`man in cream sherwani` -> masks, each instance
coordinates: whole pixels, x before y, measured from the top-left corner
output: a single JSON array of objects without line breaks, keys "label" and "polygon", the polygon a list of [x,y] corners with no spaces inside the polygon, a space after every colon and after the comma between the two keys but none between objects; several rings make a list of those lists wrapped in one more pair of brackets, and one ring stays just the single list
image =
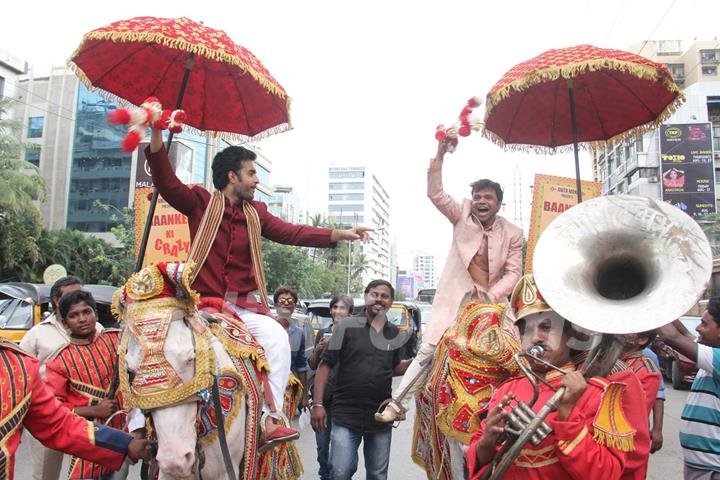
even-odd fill
[{"label": "man in cream sherwani", "polygon": [[[522,275],[522,251],[523,237],[522,230],[497,214],[502,203],[503,191],[498,183],[483,178],[471,184],[471,198],[459,202],[443,191],[442,178],[442,166],[448,144],[441,142],[435,157],[429,162],[427,195],[437,208],[453,224],[453,242],[442,273],[431,310],[431,321],[423,335],[423,342],[413,362],[409,367],[388,405],[382,412],[375,415],[376,421],[388,423],[404,419],[410,400],[425,381],[429,369],[423,370],[422,362],[432,356],[445,331],[453,324],[461,301],[467,292],[475,288],[486,296],[488,303],[504,303]],[[396,400],[400,393],[409,387],[403,398]]]}]

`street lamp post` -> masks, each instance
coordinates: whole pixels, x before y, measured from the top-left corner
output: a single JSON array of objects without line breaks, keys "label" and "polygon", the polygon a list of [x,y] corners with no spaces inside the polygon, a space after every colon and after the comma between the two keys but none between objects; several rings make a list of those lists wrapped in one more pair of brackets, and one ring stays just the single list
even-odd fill
[{"label": "street lamp post", "polygon": [[351,255],[353,242],[349,240],[348,245],[348,265],[347,286],[347,292],[346,292],[349,296],[350,292],[351,282]]}]

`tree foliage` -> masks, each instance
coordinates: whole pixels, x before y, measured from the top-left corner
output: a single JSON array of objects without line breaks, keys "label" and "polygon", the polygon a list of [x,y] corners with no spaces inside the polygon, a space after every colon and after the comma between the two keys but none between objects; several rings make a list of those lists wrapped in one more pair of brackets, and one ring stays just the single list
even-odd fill
[{"label": "tree foliage", "polygon": [[[29,250],[34,254],[23,257],[19,261],[1,266],[0,277],[3,281],[22,281],[42,284],[42,275],[46,267],[52,264],[62,264],[70,274],[76,275],[89,284],[122,285],[133,271],[135,263],[135,249],[134,216],[132,209],[125,209],[122,213],[124,218],[112,230],[122,246],[116,247],[101,239],[84,235],[78,231],[67,229],[50,231],[38,229],[34,236],[30,226],[16,221],[6,231],[12,237],[7,243],[16,248]],[[0,250],[3,260],[17,258],[17,254]],[[111,221],[118,221],[117,216],[112,216]],[[104,208],[102,203],[95,208]],[[0,219],[0,229],[4,228]]]},{"label": "tree foliage", "polygon": [[37,242],[41,232],[41,216],[34,202],[43,200],[45,193],[44,182],[36,166],[20,158],[23,145],[21,139],[19,122],[6,118],[12,99],[0,96],[0,280],[10,280],[26,274],[29,267],[37,261],[41,252],[38,247]]},{"label": "tree foliage", "polygon": [[720,256],[720,212],[702,217],[700,225],[708,238],[710,243],[713,256]]},{"label": "tree foliage", "polygon": [[[348,291],[348,255],[350,246],[350,242],[340,242],[335,249],[296,247],[263,240],[263,257],[268,291],[273,292],[279,285],[288,284],[297,287],[302,298],[318,298],[324,295]],[[363,290],[362,275],[367,267],[367,261],[356,245],[350,254],[350,293],[358,293]],[[330,228],[341,228],[340,226],[329,222],[320,215],[314,215],[311,219],[312,225]]]}]

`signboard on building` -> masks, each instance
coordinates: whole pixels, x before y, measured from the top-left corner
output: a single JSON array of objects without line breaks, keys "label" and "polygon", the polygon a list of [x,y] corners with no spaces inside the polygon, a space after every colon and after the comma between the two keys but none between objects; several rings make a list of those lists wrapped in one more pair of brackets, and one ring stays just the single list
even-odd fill
[{"label": "signboard on building", "polygon": [[[177,176],[182,180],[189,175],[186,174],[192,170],[192,148],[176,140],[171,145],[169,157],[171,164]],[[139,145],[137,152],[138,163],[135,178],[135,189],[152,188],[153,186],[150,170],[145,154],[145,149],[149,144],[145,142]]]},{"label": "signboard on building", "polygon": [[[540,236],[546,227],[557,217],[562,213],[577,204],[576,178],[561,177],[537,174],[535,177],[529,234],[527,245],[525,268],[525,273],[531,273],[534,248]],[[600,196],[601,192],[601,183],[582,180],[581,184],[583,201]]]},{"label": "signboard on building", "polygon": [[679,208],[692,217],[696,219],[716,212],[715,189],[715,178],[712,141],[712,123],[695,123],[693,124],[667,124],[660,127],[660,139],[662,199],[667,202]]},{"label": "signboard on building", "polygon": [[397,281],[396,287],[398,291],[403,293],[406,299],[410,299],[414,298],[415,294],[414,283],[414,278],[410,276],[398,276]]},{"label": "signboard on building", "polygon": [[[190,249],[190,235],[187,217],[170,206],[163,198],[159,195],[154,215],[145,255],[144,266],[161,262],[180,262],[186,260]],[[141,242],[153,188],[136,188],[134,197],[137,251]]]}]

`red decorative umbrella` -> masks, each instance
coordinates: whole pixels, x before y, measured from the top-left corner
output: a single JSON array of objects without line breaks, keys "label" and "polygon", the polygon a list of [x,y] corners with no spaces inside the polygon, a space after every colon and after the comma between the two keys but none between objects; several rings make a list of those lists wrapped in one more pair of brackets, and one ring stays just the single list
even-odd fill
[{"label": "red decorative umbrella", "polygon": [[70,66],[89,88],[98,88],[133,104],[140,105],[147,97],[154,96],[167,108],[182,103],[182,108],[188,113],[187,124],[201,131],[212,133],[219,133],[245,140],[255,139],[289,129],[289,96],[257,58],[245,48],[234,43],[225,32],[210,28],[186,18],[171,19],[148,17],[137,18],[115,22],[85,34],[81,43],[68,62]]},{"label": "red decorative umbrella", "polygon": [[638,55],[623,51],[599,48],[589,45],[580,45],[575,47],[549,50],[534,58],[513,67],[492,87],[486,98],[485,135],[503,147],[518,148],[530,148],[552,152],[558,148],[570,144],[574,145],[578,198],[581,202],[578,150],[578,141],[595,148],[643,133],[656,127],[669,116],[684,100],[684,95],[675,83],[666,67]]},{"label": "red decorative umbrella", "polygon": [[[243,47],[236,44],[223,31],[212,29],[186,18],[171,19],[148,17],[136,18],[115,22],[87,33],[69,61],[69,65],[90,89],[98,88],[122,100],[139,105],[152,96],[157,97],[163,106],[187,111],[185,123],[198,130],[217,134],[237,140],[256,139],[290,129],[289,106],[290,100],[286,92],[255,56]],[[141,269],[157,198],[156,188],[151,203],[136,266],[137,270]],[[173,136],[171,131],[167,143],[168,152]]]}]

